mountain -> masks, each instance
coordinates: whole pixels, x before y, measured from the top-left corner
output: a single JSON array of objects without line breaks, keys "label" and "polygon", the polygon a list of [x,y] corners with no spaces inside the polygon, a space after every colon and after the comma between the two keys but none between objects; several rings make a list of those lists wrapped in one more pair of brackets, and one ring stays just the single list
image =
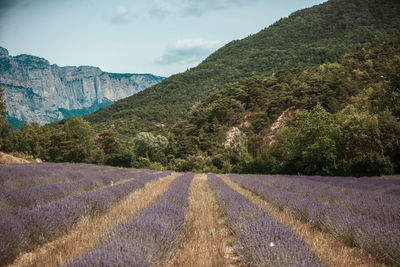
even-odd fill
[{"label": "mountain", "polygon": [[151,87],[137,94],[119,101],[99,111],[93,113],[84,117],[99,131],[113,129],[124,135],[131,135],[141,131],[161,132],[166,130],[164,126],[172,125],[178,121],[185,118],[188,112],[195,103],[202,100],[211,94],[225,88],[230,84],[255,74],[261,77],[266,77],[281,70],[302,66],[315,66],[328,62],[333,62],[346,53],[354,52],[365,46],[391,40],[400,36],[400,0],[331,0],[320,5],[298,11],[253,35],[241,40],[232,41],[211,55],[198,66],[180,74],[174,75]]},{"label": "mountain", "polygon": [[7,119],[13,124],[14,128],[29,122],[36,122],[44,124],[77,115],[84,115],[106,106],[117,100],[130,96],[142,90],[163,80],[163,77],[147,74],[129,74],[107,73],[97,67],[85,66],[76,67],[72,66],[60,67],[55,64],[51,65],[46,59],[28,55],[10,56],[5,48],[0,47],[0,85],[5,89],[5,99],[7,106]]}]

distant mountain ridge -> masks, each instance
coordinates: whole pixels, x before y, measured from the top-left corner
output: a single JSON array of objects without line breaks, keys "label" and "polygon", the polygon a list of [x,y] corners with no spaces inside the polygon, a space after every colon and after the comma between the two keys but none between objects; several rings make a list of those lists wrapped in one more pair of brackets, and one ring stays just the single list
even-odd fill
[{"label": "distant mountain ridge", "polygon": [[141,131],[161,132],[166,131],[166,127],[186,118],[188,113],[195,104],[204,99],[209,95],[225,88],[230,84],[252,76],[253,73],[261,77],[267,77],[281,70],[302,66],[315,66],[328,62],[336,62],[343,54],[352,53],[366,46],[391,40],[400,36],[400,0],[331,0],[322,4],[297,11],[255,34],[241,40],[232,41],[211,55],[196,67],[192,68],[185,72],[169,77],[162,82],[135,95],[119,101],[100,111],[90,114],[85,117],[98,131],[113,129],[124,135],[131,135]]},{"label": "distant mountain ridge", "polygon": [[83,66],[78,67],[72,66],[60,67],[55,64],[51,65],[46,59],[29,55],[10,56],[7,49],[0,47],[0,85],[5,89],[5,99],[7,106],[7,118],[15,128],[25,123],[32,122],[37,122],[41,125],[77,115],[83,115],[95,111],[112,103],[117,100],[130,96],[150,86],[163,80],[164,78],[150,74],[120,74],[103,72],[99,67]]}]

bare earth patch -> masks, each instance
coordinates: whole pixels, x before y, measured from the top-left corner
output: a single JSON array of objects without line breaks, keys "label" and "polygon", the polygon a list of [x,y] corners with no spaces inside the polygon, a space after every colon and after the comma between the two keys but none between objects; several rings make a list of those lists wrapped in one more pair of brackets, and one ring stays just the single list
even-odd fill
[{"label": "bare earth patch", "polygon": [[0,165],[15,164],[19,164],[30,163],[29,161],[21,158],[15,157],[11,155],[1,152],[0,153]]},{"label": "bare earth patch", "polygon": [[281,211],[270,203],[265,201],[255,194],[243,188],[238,184],[229,179],[226,175],[218,175],[222,179],[233,189],[246,197],[255,204],[263,208],[274,218],[279,222],[295,231],[309,246],[311,250],[315,252],[318,259],[321,263],[325,263],[329,266],[341,266],[345,267],[352,266],[386,266],[386,265],[377,261],[370,255],[358,248],[352,248],[345,245],[329,234],[315,229],[311,224],[304,223],[297,219],[287,210]]},{"label": "bare earth patch", "polygon": [[37,248],[30,252],[20,255],[11,266],[57,266],[57,264],[64,264],[68,258],[72,259],[80,255],[83,251],[88,250],[98,244],[99,239],[101,235],[106,229],[115,224],[124,221],[135,216],[137,212],[148,207],[156,198],[167,190],[174,179],[180,175],[178,172],[156,181],[151,182],[145,185],[145,187],[134,192],[126,198],[112,207],[104,214],[94,217],[86,217],[81,220],[74,229],[65,235],[51,242]]},{"label": "bare earth patch", "polygon": [[208,185],[207,179],[207,175],[203,174],[197,174],[194,178],[191,185],[189,199],[190,207],[185,219],[185,231],[182,235],[181,240],[181,247],[176,256],[165,264],[165,266],[236,266],[240,265],[239,261],[232,247],[233,237],[229,229],[224,223],[223,217],[219,216],[218,206],[211,190]]},{"label": "bare earth patch", "polygon": [[296,110],[294,106],[292,106],[284,111],[276,120],[270,127],[268,135],[264,137],[264,141],[269,145],[272,145],[275,141],[274,139],[276,134],[281,128],[286,126],[295,116],[298,112],[298,110]]}]

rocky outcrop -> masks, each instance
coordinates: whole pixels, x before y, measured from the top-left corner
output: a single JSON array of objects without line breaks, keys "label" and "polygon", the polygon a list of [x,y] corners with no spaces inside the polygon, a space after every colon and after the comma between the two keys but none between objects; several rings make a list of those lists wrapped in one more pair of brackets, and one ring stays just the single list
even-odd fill
[{"label": "rocky outcrop", "polygon": [[55,64],[52,65],[45,59],[29,55],[10,56],[5,48],[0,47],[0,84],[5,90],[4,96],[7,106],[7,118],[15,127],[28,122],[37,122],[41,125],[75,115],[83,115],[108,105],[115,101],[132,95],[162,80],[163,77],[147,74],[121,74],[104,72],[97,67],[85,66],[76,67],[72,66],[60,67]]},{"label": "rocky outcrop", "polygon": [[264,141],[269,145],[270,145],[274,144],[275,140],[275,136],[280,129],[288,125],[289,122],[293,120],[295,116],[299,111],[293,106],[285,110],[276,120],[270,127],[268,135],[264,137]]}]

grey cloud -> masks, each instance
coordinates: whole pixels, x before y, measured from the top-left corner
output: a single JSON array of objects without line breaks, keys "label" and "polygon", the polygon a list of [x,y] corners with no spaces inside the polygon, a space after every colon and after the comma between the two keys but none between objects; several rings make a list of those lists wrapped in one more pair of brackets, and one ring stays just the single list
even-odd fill
[{"label": "grey cloud", "polygon": [[174,13],[180,13],[184,15],[191,16],[198,16],[211,11],[225,9],[229,8],[233,6],[243,5],[247,5],[260,0],[152,0],[150,7],[149,14],[155,17],[162,19]]},{"label": "grey cloud", "polygon": [[210,11],[224,9],[228,8],[235,5],[241,5],[248,4],[255,1],[259,1],[257,0],[185,0],[182,10],[183,14],[188,15],[201,15]]},{"label": "grey cloud", "polygon": [[149,14],[160,19],[164,19],[166,17],[170,14],[172,9],[170,5],[171,4],[168,4],[166,0],[152,0],[151,3],[151,8],[150,6]]},{"label": "grey cloud", "polygon": [[114,12],[110,20],[111,23],[116,24],[125,24],[130,23],[133,17],[125,6],[118,6]]},{"label": "grey cloud", "polygon": [[206,57],[217,48],[222,44],[219,40],[207,40],[199,38],[194,39],[187,39],[181,40],[177,42],[173,45],[168,47],[161,57],[156,59],[155,63],[161,65],[168,65],[180,63],[192,63],[200,61]]}]

